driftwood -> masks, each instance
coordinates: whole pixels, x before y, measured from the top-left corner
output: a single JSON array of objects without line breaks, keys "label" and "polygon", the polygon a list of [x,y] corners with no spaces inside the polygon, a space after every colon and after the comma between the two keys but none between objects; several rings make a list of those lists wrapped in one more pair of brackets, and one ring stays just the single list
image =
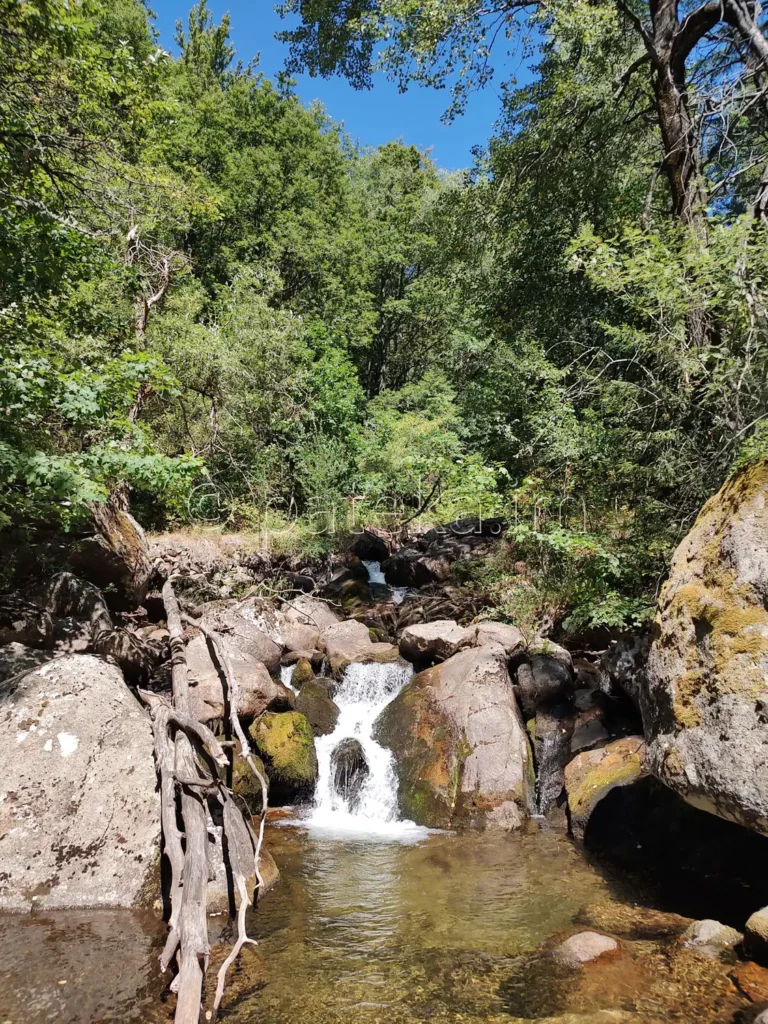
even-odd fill
[{"label": "driftwood", "polygon": [[[238,716],[239,687],[219,635],[195,622],[210,642],[228,686],[231,729],[240,741],[243,755],[260,782],[262,791],[262,812],[257,836],[219,775],[219,769],[230,766],[226,752],[211,730],[190,716],[189,689],[181,613],[170,579],[162,590],[170,639],[172,664],[173,706],[160,696],[139,689],[152,717],[161,796],[161,816],[164,850],[171,867],[169,933],[159,962],[165,971],[175,962],[178,970],[170,988],[177,993],[175,1024],[198,1024],[202,1010],[204,980],[210,954],[206,910],[207,883],[213,876],[209,855],[207,799],[216,798],[221,805],[226,844],[232,875],[239,897],[237,941],[219,971],[213,1011],[214,1019],[223,996],[227,970],[249,939],[245,925],[246,908],[251,904],[246,883],[255,875],[258,888],[262,883],[259,864],[267,805],[266,782],[256,766]],[[184,833],[177,826],[179,810]]]}]

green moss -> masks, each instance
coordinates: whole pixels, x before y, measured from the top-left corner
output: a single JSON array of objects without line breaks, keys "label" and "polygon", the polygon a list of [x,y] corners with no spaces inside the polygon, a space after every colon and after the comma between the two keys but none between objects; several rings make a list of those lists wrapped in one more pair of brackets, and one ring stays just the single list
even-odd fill
[{"label": "green moss", "polygon": [[[236,795],[244,798],[252,814],[257,813],[261,808],[261,786],[259,780],[254,774],[246,760],[239,754],[239,746],[234,758],[232,776],[232,789]],[[262,760],[255,754],[251,754],[256,767],[269,783],[267,770]]]},{"label": "green moss", "polygon": [[302,686],[315,678],[310,662],[305,659],[300,659],[296,664],[292,678],[292,685],[297,689],[301,689]]},{"label": "green moss", "polygon": [[571,812],[575,815],[580,816],[591,807],[596,798],[600,798],[607,791],[617,786],[626,785],[637,780],[643,772],[641,755],[639,751],[625,754],[621,757],[608,755],[601,762],[588,772],[577,786],[568,793],[568,801]]},{"label": "green moss", "polygon": [[303,714],[293,711],[262,715],[251,727],[250,732],[259,753],[264,759],[271,777],[277,777],[280,781],[301,785],[313,784],[317,777],[317,761],[311,727]]}]

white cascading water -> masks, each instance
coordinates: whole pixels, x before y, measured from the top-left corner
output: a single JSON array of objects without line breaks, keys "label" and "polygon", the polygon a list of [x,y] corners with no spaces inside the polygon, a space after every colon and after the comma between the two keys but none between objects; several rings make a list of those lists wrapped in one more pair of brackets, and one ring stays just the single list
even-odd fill
[{"label": "white cascading water", "polygon": [[295,693],[299,693],[293,685],[292,680],[295,668],[295,664],[289,665],[281,665],[280,672],[281,683]]},{"label": "white cascading water", "polygon": [[401,604],[409,592],[410,588],[406,587],[393,587],[388,584],[386,580],[385,575],[381,568],[380,562],[376,561],[362,561],[368,574],[370,584],[378,584],[389,588],[391,600],[394,604]]},{"label": "white cascading water", "polygon": [[[306,823],[310,826],[335,830],[397,836],[420,835],[425,831],[411,822],[398,819],[397,782],[392,755],[373,738],[373,726],[378,716],[412,676],[412,667],[396,663],[383,664],[353,664],[347,668],[334,698],[341,711],[334,733],[316,739],[319,772],[313,811]],[[353,809],[349,807],[344,797],[335,790],[332,766],[332,752],[346,738],[358,739],[370,770]]]}]

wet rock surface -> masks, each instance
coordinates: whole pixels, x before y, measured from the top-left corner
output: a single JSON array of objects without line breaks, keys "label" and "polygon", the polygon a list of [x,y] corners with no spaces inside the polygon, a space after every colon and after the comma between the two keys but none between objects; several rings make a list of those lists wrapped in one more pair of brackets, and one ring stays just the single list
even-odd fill
[{"label": "wet rock surface", "polygon": [[553,952],[553,958],[564,966],[575,968],[595,961],[606,955],[617,955],[619,950],[619,944],[614,938],[591,931],[585,931],[572,936],[560,944]]},{"label": "wet rock surface", "polygon": [[340,710],[338,706],[330,697],[327,687],[320,681],[314,678],[303,682],[298,696],[296,700],[296,710],[300,712],[307,718],[314,736],[320,736],[332,733],[339,718]]},{"label": "wet rock surface", "polygon": [[270,783],[270,799],[273,805],[311,796],[317,778],[318,765],[311,727],[305,716],[297,711],[263,714],[249,729],[257,751],[267,767]]},{"label": "wet rock surface", "polygon": [[565,781],[568,803],[570,826],[575,836],[583,838],[590,818],[597,805],[616,787],[631,785],[643,777],[645,770],[644,765],[645,747],[642,737],[627,737],[600,749],[580,754],[565,767]]},{"label": "wet rock surface", "polygon": [[0,863],[0,909],[131,906],[141,902],[146,882],[155,879],[159,855],[160,821],[150,722],[116,668],[90,655],[67,655],[52,661],[25,676],[4,684],[0,698]]},{"label": "wet rock surface", "polygon": [[370,771],[362,746],[358,740],[351,738],[345,738],[333,751],[331,757],[334,790],[346,800],[351,811],[357,805],[362,787],[369,775]]},{"label": "wet rock surface", "polygon": [[416,676],[385,709],[376,725],[376,738],[393,752],[398,768],[400,808],[404,816],[421,824],[439,827],[461,824],[485,825],[508,829],[520,827],[534,806],[534,782],[532,757],[504,658],[494,651],[482,648],[466,650]]}]

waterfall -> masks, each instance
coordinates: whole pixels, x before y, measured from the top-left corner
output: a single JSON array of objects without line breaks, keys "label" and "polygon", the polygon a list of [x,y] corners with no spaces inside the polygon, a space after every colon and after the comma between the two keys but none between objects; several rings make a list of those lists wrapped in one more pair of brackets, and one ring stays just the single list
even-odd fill
[{"label": "waterfall", "polygon": [[401,604],[409,592],[410,588],[406,587],[393,587],[388,584],[386,580],[385,575],[381,568],[380,562],[376,561],[363,561],[369,577],[369,585],[374,586],[386,587],[389,593],[389,599],[395,604]]},{"label": "waterfall", "polygon": [[298,694],[298,692],[292,683],[293,674],[296,666],[294,663],[290,665],[282,665],[280,669],[280,675],[281,683],[289,689]]},{"label": "waterfall", "polygon": [[[372,735],[374,723],[381,712],[411,678],[412,668],[398,663],[383,664],[353,664],[347,668],[334,698],[341,711],[334,733],[316,739],[319,773],[313,811],[307,822],[310,826],[346,831],[396,835],[422,833],[422,829],[410,822],[398,820],[397,781],[391,753],[376,742]],[[353,807],[335,787],[332,754],[344,739],[358,740],[369,768]]]}]

